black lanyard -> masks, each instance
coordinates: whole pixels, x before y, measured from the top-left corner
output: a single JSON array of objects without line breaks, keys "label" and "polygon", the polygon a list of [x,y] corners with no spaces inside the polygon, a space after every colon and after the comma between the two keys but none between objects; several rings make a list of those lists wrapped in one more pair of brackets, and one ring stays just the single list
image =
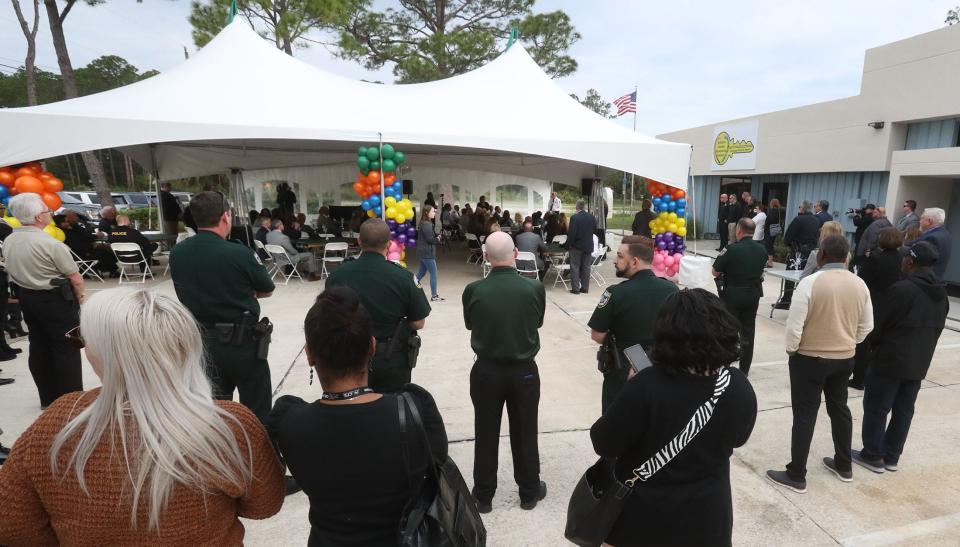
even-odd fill
[{"label": "black lanyard", "polygon": [[340,401],[353,399],[363,395],[375,392],[371,387],[363,386],[344,392],[326,392],[322,394],[322,400],[329,400]]}]

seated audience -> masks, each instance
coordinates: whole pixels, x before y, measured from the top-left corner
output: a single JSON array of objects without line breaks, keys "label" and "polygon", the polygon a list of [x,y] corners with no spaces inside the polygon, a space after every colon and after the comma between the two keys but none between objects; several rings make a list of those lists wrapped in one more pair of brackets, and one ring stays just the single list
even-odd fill
[{"label": "seated audience", "polygon": [[317,233],[315,229],[307,223],[306,215],[303,213],[299,213],[296,218],[302,232],[306,233],[308,238],[315,239],[317,238]]},{"label": "seated audience", "polygon": [[317,234],[333,234],[335,235],[339,232],[336,227],[336,224],[330,216],[329,209],[327,206],[322,206],[319,210],[316,224]]},{"label": "seated audience", "polygon": [[513,226],[513,220],[508,210],[504,210],[499,223],[501,227],[508,227],[508,228]]},{"label": "seated audience", "polygon": [[[117,224],[111,227],[108,237],[108,243],[134,243],[139,246],[148,264],[155,265],[159,263],[152,259],[152,255],[158,248],[158,244],[150,241],[140,232],[131,226],[129,216],[121,215],[116,218]],[[131,257],[131,260],[138,260],[140,257]],[[141,265],[141,270],[145,269],[145,265]],[[120,253],[121,259],[124,254]]]},{"label": "seated audience", "polygon": [[[634,471],[686,430],[690,438],[679,454],[647,480],[636,482],[606,542],[617,546],[640,545],[731,545],[733,514],[729,461],[734,449],[746,443],[753,429],[757,414],[757,398],[746,376],[729,365],[739,357],[739,325],[717,296],[700,289],[690,289],[671,294],[663,303],[655,323],[653,351],[649,355],[653,365],[634,374],[605,413],[590,429],[595,451],[601,456],[616,459],[615,475],[621,482],[635,477]],[[695,435],[689,435],[688,424],[696,413],[703,417],[705,404],[714,392],[719,375],[728,375],[729,384],[716,401],[712,416]],[[695,515],[696,525],[691,525],[691,515]]]},{"label": "seated audience", "polygon": [[[525,222],[522,227],[523,232],[516,236],[516,247],[519,252],[530,252],[534,254],[536,258],[536,268],[538,271],[538,277],[542,280],[546,271],[546,264],[543,258],[542,254],[546,249],[546,245],[542,238],[533,232],[533,227],[531,222]],[[517,260],[517,269],[531,269],[531,264]]]},{"label": "seated audience", "polygon": [[236,402],[214,400],[205,371],[202,336],[192,315],[174,298],[149,290],[117,289],[94,292],[83,306],[80,326],[67,334],[74,345],[86,345],[87,358],[103,386],[90,391],[70,393],[59,398],[19,438],[0,473],[0,545],[154,545],[174,543],[186,545],[243,545],[244,527],[239,518],[263,519],[278,513],[284,498],[283,471],[263,426],[249,410]]},{"label": "seated audience", "polygon": [[[420,487],[419,482],[411,484],[410,477],[422,477],[432,459],[447,459],[447,439],[442,418],[431,395],[422,388],[409,383],[400,393],[380,394],[368,388],[368,367],[377,345],[373,335],[371,317],[354,291],[347,287],[333,287],[320,294],[304,320],[307,359],[312,373],[316,372],[324,393],[322,397],[309,403],[295,396],[284,396],[277,400],[267,423],[270,433],[290,471],[309,499],[310,545],[367,546],[396,546],[398,527],[408,501]],[[412,417],[406,413],[407,435],[415,438],[405,455],[398,417],[398,399],[404,391],[412,394],[425,427],[429,446],[412,429]]]},{"label": "seated audience", "polygon": [[289,222],[285,223],[284,234],[288,236],[291,241],[296,241],[301,239],[302,234],[301,225],[299,221],[295,219],[289,220],[288,218]]},{"label": "seated audience", "polygon": [[255,235],[255,238],[265,245],[267,242],[267,234],[271,231],[272,225],[272,220],[268,217],[261,216],[259,219],[259,227]]},{"label": "seated audience", "polygon": [[97,260],[94,270],[113,277],[118,277],[119,273],[116,262],[116,258],[110,249],[97,240],[96,236],[91,232],[80,221],[79,215],[71,210],[67,210],[61,215],[56,215],[52,221],[63,230],[65,236],[64,243],[78,256],[83,260]]},{"label": "seated audience", "polygon": [[111,227],[116,225],[117,212],[116,207],[111,205],[102,208],[100,213],[101,219],[98,224],[97,229],[98,233],[98,237],[106,238],[110,232]]},{"label": "seated audience", "polygon": [[[309,273],[309,280],[320,280],[316,273],[317,267],[317,263],[312,253],[298,251],[292,243],[290,238],[284,233],[284,225],[281,219],[273,219],[273,230],[266,235],[267,244],[280,246],[285,252],[285,256],[281,257],[274,254],[274,258],[279,266],[284,266],[295,265],[301,274]],[[302,270],[305,266],[306,271]]]}]

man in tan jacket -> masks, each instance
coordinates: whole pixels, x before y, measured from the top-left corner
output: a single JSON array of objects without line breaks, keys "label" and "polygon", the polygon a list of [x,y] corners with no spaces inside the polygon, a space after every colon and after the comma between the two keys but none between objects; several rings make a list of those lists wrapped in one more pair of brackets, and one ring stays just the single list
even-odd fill
[{"label": "man in tan jacket", "polygon": [[797,285],[786,326],[786,350],[789,356],[789,368],[793,417],[791,448],[791,460],[785,471],[769,470],[766,477],[774,483],[800,493],[806,493],[806,465],[822,394],[825,398],[833,436],[835,456],[823,458],[823,465],[845,483],[853,479],[851,463],[852,419],[847,402],[847,380],[852,370],[856,345],[864,340],[873,328],[872,306],[869,292],[864,282],[844,267],[850,247],[842,236],[834,235],[821,241],[817,258],[820,268],[816,273],[805,278]]}]

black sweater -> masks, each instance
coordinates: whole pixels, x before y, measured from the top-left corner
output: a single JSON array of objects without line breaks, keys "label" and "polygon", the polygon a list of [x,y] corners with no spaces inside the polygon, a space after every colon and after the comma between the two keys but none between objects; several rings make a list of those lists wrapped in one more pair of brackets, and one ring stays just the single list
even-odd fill
[{"label": "black sweater", "polygon": [[[397,395],[385,394],[378,400],[363,404],[331,405],[317,401],[310,404],[295,396],[284,396],[277,400],[266,425],[288,468],[310,500],[309,516],[311,531],[308,545],[339,546],[393,546],[397,544],[397,532],[402,512],[410,496],[410,486],[403,456],[399,425]],[[442,419],[431,394],[416,385],[409,384],[403,389],[414,395],[428,436],[433,457],[441,461],[447,458],[447,438]],[[422,476],[431,458],[421,440],[414,437],[410,442],[410,461],[414,476]],[[408,411],[407,426],[414,424]],[[408,429],[408,435],[415,435],[415,430]]]},{"label": "black sweater", "polygon": [[921,380],[925,378],[933,356],[936,345],[944,327],[949,307],[946,289],[933,272],[915,273],[889,287],[875,307],[875,324],[872,336],[877,342],[873,371],[885,376],[909,380]]},{"label": "black sweater", "polygon": [[862,261],[859,272],[861,277],[869,289],[874,308],[876,308],[880,295],[892,285],[903,278],[901,270],[901,256],[898,250],[883,249],[873,251],[869,257]]},{"label": "black sweater", "polygon": [[[729,460],[734,448],[744,445],[751,434],[757,415],[757,400],[749,381],[739,370],[730,369],[730,384],[720,399],[710,421],[677,456],[646,482],[637,482],[607,542],[613,545],[731,545],[733,514],[729,474]],[[601,456],[618,458],[615,472],[621,481],[633,476],[632,470],[641,465],[683,430],[695,411],[712,395],[716,378],[672,373],[655,366],[644,370],[626,384],[610,408],[591,428],[591,437],[595,450]]]}]

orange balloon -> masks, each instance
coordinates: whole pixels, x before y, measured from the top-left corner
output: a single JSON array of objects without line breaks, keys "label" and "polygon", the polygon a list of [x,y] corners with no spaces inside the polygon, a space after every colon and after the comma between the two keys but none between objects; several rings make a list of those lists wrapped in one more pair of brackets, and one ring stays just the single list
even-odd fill
[{"label": "orange balloon", "polygon": [[12,171],[6,170],[0,170],[0,184],[9,187],[13,185],[16,179],[16,177]]},{"label": "orange balloon", "polygon": [[385,181],[387,185],[391,185],[396,182],[396,175],[392,173],[386,174]]},{"label": "orange balloon", "polygon": [[36,175],[36,177],[44,181],[48,180],[55,177],[52,173],[44,171]]},{"label": "orange balloon", "polygon": [[54,193],[44,192],[41,196],[43,201],[51,210],[55,211],[60,208],[62,204],[62,200],[58,195]]},{"label": "orange balloon", "polygon": [[47,192],[53,194],[63,190],[64,186],[61,180],[53,176],[52,176],[47,179],[43,180],[46,193]]},{"label": "orange balloon", "polygon": [[381,190],[381,186],[378,182],[377,184],[370,185],[368,188],[372,194],[380,194]]},{"label": "orange balloon", "polygon": [[677,190],[674,194],[674,198],[676,199],[680,199],[685,198],[686,193],[685,192],[685,191],[681,189],[682,190]]},{"label": "orange balloon", "polygon": [[34,176],[39,172],[28,166],[24,166],[17,169],[14,173],[16,177],[30,176]]},{"label": "orange balloon", "polygon": [[15,182],[15,189],[20,193],[37,193],[39,194],[44,192],[44,182],[33,176],[28,175],[18,177]]},{"label": "orange balloon", "polygon": [[380,178],[380,171],[370,171],[367,176],[367,183],[372,184],[379,183],[381,179]]},{"label": "orange balloon", "polygon": [[43,171],[43,169],[40,163],[36,161],[32,161],[34,162],[29,162],[23,165],[24,167],[28,167],[32,169],[37,173],[39,173]]},{"label": "orange balloon", "polygon": [[9,195],[12,196],[18,195],[19,193],[15,186],[11,186],[9,189]]},{"label": "orange balloon", "polygon": [[353,188],[354,192],[358,194],[362,194],[365,190],[365,185],[360,182],[357,182],[353,184]]}]

